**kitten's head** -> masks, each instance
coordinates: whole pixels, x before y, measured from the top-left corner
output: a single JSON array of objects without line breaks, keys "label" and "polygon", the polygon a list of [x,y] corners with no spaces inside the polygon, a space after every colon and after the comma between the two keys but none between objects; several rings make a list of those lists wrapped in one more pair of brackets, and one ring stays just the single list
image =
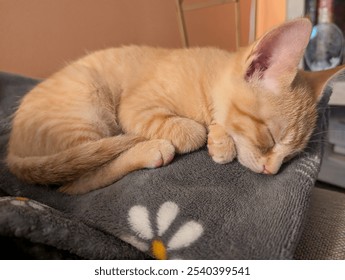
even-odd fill
[{"label": "kitten's head", "polygon": [[335,69],[314,73],[309,73],[298,70],[298,65],[302,58],[305,49],[308,43],[312,26],[308,19],[298,19],[284,24],[269,32],[249,47],[238,53],[238,66],[232,70],[236,80],[237,87],[232,89],[232,93],[224,125],[234,140],[236,146],[238,159],[240,163],[258,173],[273,174],[277,173],[283,162],[293,157],[305,148],[316,125],[317,115],[317,105],[326,82],[340,69]]}]

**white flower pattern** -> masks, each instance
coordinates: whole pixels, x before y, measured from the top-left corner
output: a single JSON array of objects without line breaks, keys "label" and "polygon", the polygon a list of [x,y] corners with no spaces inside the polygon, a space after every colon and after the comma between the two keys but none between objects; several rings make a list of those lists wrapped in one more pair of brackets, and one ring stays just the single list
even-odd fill
[{"label": "white flower pattern", "polygon": [[166,244],[162,240],[163,235],[164,235],[176,218],[180,211],[179,207],[175,202],[167,201],[161,205],[156,215],[156,220],[157,232],[155,232],[151,226],[149,212],[145,206],[140,205],[136,205],[131,208],[128,213],[128,221],[131,228],[135,235],[136,236],[130,235],[121,236],[121,239],[129,243],[142,251],[149,251],[151,255],[158,259],[166,259],[171,258],[170,253],[176,250],[190,246],[194,242],[202,235],[204,230],[201,224],[193,220],[185,222],[170,239]]},{"label": "white flower pattern", "polygon": [[13,205],[15,206],[24,207],[29,207],[42,211],[50,207],[47,206],[36,201],[30,199],[26,197],[19,197],[21,196],[15,197],[10,196],[6,196],[4,197],[0,197],[0,202],[8,202]]}]

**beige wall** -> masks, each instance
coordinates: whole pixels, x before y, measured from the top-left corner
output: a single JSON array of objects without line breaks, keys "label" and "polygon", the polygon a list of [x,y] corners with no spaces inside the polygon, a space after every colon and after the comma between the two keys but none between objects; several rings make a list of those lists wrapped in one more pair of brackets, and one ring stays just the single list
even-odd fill
[{"label": "beige wall", "polygon": [[273,27],[278,25],[286,21],[286,0],[257,0],[257,15],[256,36],[257,38],[261,36],[268,31]]},{"label": "beige wall", "polygon": [[[232,51],[236,50],[236,40],[235,17],[235,4],[230,3],[225,5],[216,5],[210,8],[191,11],[185,13],[187,29],[190,34],[189,39],[190,45],[199,45],[204,46],[209,44],[223,48]],[[249,20],[251,0],[239,0],[240,10],[240,45],[245,45],[248,43],[249,29]],[[197,0],[184,1],[188,3],[201,2]]]},{"label": "beige wall", "polygon": [[[12,72],[38,77],[46,77],[61,67],[67,62],[82,56],[85,52],[107,47],[131,44],[142,44],[166,47],[181,47],[181,43],[176,16],[175,0],[0,0],[0,70]],[[229,4],[186,13],[186,19],[191,45],[212,45],[231,50],[235,50],[234,15],[234,4]],[[241,0],[241,30],[242,44],[246,44],[248,35],[250,0]]]}]

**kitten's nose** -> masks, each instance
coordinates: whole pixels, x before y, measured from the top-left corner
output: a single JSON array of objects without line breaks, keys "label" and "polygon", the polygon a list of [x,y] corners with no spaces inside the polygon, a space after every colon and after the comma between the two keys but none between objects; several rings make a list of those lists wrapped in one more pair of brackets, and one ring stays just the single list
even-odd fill
[{"label": "kitten's nose", "polygon": [[263,169],[262,173],[264,174],[271,175],[274,174],[268,170],[264,164]]}]

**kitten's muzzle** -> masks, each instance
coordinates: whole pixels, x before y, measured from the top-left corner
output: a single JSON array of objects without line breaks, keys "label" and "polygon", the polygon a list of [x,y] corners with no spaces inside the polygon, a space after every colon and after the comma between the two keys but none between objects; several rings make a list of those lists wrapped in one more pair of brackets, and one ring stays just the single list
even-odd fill
[{"label": "kitten's muzzle", "polygon": [[262,173],[265,174],[269,175],[273,175],[273,174],[270,170],[269,171],[265,165],[264,164]]}]

